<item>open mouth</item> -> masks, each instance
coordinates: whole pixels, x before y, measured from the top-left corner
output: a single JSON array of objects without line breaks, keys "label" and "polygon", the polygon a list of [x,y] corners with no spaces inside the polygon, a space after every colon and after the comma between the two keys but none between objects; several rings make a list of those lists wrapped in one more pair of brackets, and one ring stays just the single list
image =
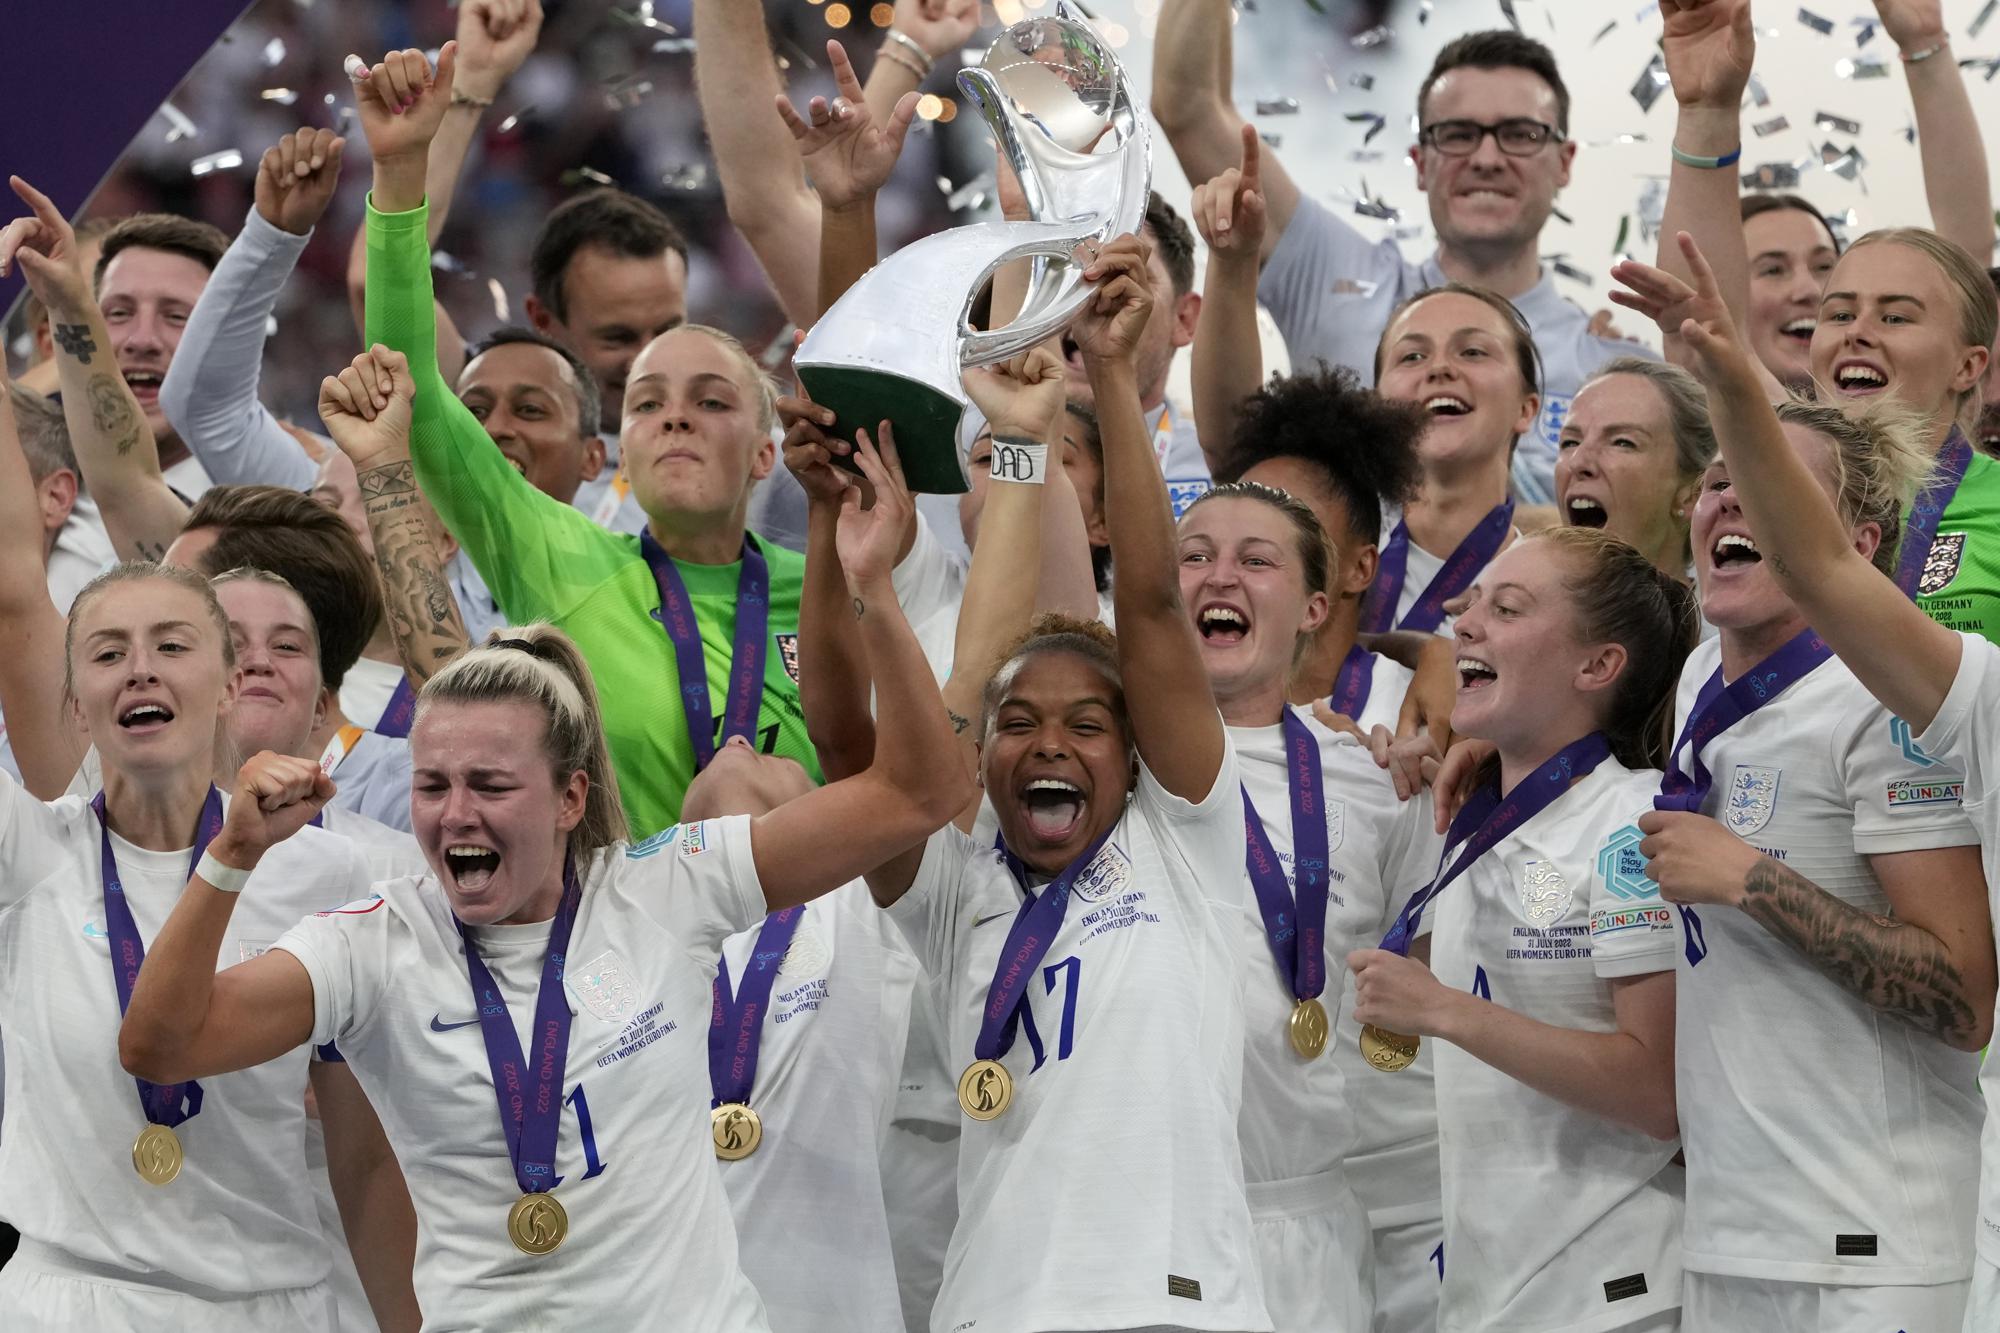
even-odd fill
[{"label": "open mouth", "polygon": [[491,849],[468,844],[457,844],[445,848],[445,859],[457,884],[463,891],[476,892],[488,885],[496,872],[501,860],[499,853]]},{"label": "open mouth", "polygon": [[1730,533],[1717,538],[1711,550],[1712,565],[1717,569],[1761,563],[1761,555],[1754,543],[1747,535]]},{"label": "open mouth", "polygon": [[1050,843],[1060,843],[1068,839],[1081,824],[1085,806],[1083,792],[1078,786],[1059,779],[1043,778],[1031,781],[1021,791],[1020,798],[1030,830],[1038,838]]},{"label": "open mouth", "polygon": [[1236,608],[1221,604],[1214,604],[1201,609],[1196,620],[1197,629],[1205,641],[1225,645],[1232,645],[1242,642],[1247,636],[1250,626],[1247,615]]},{"label": "open mouth", "polygon": [[157,398],[163,378],[161,373],[148,370],[125,370],[122,377],[137,397]]},{"label": "open mouth", "polygon": [[1565,503],[1564,512],[1568,525],[1601,529],[1608,523],[1608,512],[1603,504],[1594,498],[1583,496],[1573,496]]},{"label": "open mouth", "polygon": [[1835,368],[1835,385],[1841,392],[1852,394],[1870,394],[1883,390],[1887,383],[1886,373],[1874,366],[1864,362],[1852,361],[1843,363]]},{"label": "open mouth", "polygon": [[1472,410],[1471,405],[1455,395],[1438,395],[1427,399],[1423,404],[1423,410],[1433,416],[1457,417],[1469,414]]},{"label": "open mouth", "polygon": [[150,732],[163,727],[171,722],[175,715],[171,709],[159,703],[143,702],[130,706],[118,715],[118,726],[132,732]]},{"label": "open mouth", "polygon": [[1469,692],[1485,688],[1497,680],[1497,673],[1490,665],[1479,659],[1461,656],[1457,660],[1455,665],[1459,675],[1461,692]]},{"label": "open mouth", "polygon": [[1817,326],[1817,318],[1808,316],[1794,319],[1782,325],[1779,330],[1780,336],[1803,345],[1809,344]]}]

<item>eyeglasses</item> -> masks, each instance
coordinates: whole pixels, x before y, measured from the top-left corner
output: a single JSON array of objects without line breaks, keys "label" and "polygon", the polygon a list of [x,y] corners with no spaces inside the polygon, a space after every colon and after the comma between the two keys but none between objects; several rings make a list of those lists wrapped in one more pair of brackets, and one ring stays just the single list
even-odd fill
[{"label": "eyeglasses", "polygon": [[1422,129],[1419,140],[1443,155],[1461,157],[1472,155],[1486,136],[1491,133],[1502,152],[1515,157],[1533,156],[1550,142],[1563,142],[1563,135],[1552,126],[1532,119],[1512,118],[1493,124],[1484,124],[1468,120],[1447,120],[1436,122]]}]

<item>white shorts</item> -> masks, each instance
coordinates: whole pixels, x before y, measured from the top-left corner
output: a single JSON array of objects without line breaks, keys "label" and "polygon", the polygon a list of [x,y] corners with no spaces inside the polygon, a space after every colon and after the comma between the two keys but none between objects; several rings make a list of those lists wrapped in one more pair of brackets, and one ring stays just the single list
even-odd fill
[{"label": "white shorts", "polygon": [[1975,1256],[1973,1274],[1969,1284],[1970,1294],[1967,1301],[1962,1333],[1984,1333],[2000,1325],[2000,1267],[1982,1257]]},{"label": "white shorts", "polygon": [[1441,1216],[1380,1226],[1373,1230],[1374,1268],[1373,1279],[1375,1291],[1373,1333],[1436,1333],[1442,1278],[1437,1256],[1443,1244],[1444,1228]]},{"label": "white shorts", "polygon": [[1787,1333],[1945,1333],[1959,1333],[1966,1306],[1969,1282],[1922,1286],[1869,1286],[1829,1285],[1756,1278],[1724,1276],[1686,1271],[1681,1325],[1685,1333],[1737,1333],[1741,1330],[1783,1329]]},{"label": "white shorts", "polygon": [[165,1330],[197,1330],[202,1333],[334,1333],[334,1306],[327,1285],[240,1296],[216,1292],[205,1295],[147,1283],[73,1259],[59,1251],[24,1239],[13,1261],[0,1271],[0,1304],[7,1333],[161,1333]]},{"label": "white shorts", "polygon": [[1365,1210],[1337,1171],[1281,1182],[1250,1182],[1247,1191],[1265,1303],[1276,1333],[1369,1333],[1374,1302],[1373,1244]]}]

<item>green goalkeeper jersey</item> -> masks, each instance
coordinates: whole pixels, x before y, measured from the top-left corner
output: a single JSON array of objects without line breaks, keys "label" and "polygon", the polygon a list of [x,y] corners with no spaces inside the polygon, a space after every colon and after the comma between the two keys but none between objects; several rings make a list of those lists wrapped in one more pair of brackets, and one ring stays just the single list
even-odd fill
[{"label": "green goalkeeper jersey", "polygon": [[[467,552],[512,624],[547,621],[566,631],[591,665],[608,745],[635,841],[673,824],[697,766],[683,708],[676,656],[661,619],[661,599],[637,537],[608,532],[578,510],[538,491],[503,458],[478,421],[443,380],[438,368],[426,205],[404,213],[380,214],[369,202],[366,338],[403,352],[416,385],[410,446],[417,481],[452,535]],[[797,627],[805,561],[793,551],[760,541],[769,576],[769,638],[755,745],[762,751],[794,758],[817,781],[822,779],[797,694]],[[732,656],[740,562],[718,566],[676,562],[697,617],[716,732],[721,730]]]},{"label": "green goalkeeper jersey", "polygon": [[1955,494],[1939,518],[1938,529],[1917,585],[1918,606],[1936,621],[1954,631],[1972,632],[2000,644],[2000,462],[1975,452]]}]

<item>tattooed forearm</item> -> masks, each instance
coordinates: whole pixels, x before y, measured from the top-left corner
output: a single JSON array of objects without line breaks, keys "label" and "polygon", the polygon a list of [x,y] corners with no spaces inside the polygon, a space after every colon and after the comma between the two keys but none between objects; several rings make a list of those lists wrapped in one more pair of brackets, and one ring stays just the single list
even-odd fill
[{"label": "tattooed forearm", "polygon": [[100,374],[92,377],[87,386],[87,394],[94,427],[121,455],[128,454],[140,440],[142,423],[129,392],[121,381],[109,375]]},{"label": "tattooed forearm", "polygon": [[87,324],[57,324],[52,325],[52,339],[59,350],[75,358],[80,364],[89,365],[97,347]]},{"label": "tattooed forearm", "polygon": [[140,540],[133,543],[134,550],[138,559],[154,563],[163,561],[167,546],[161,543]]},{"label": "tattooed forearm", "polygon": [[1959,971],[1942,942],[1925,930],[1887,916],[1861,912],[1836,899],[1780,862],[1767,857],[1758,861],[1746,879],[1742,910],[1775,936],[1794,947],[1831,980],[1872,1007],[1899,1018],[1951,1045],[1963,1045],[1977,1029],[1978,1019]]},{"label": "tattooed forearm", "polygon": [[857,596],[851,599],[853,612],[857,620],[863,619],[865,612],[865,606],[863,600]]},{"label": "tattooed forearm", "polygon": [[387,610],[405,668],[415,684],[423,684],[435,670],[468,646],[468,637],[432,534],[427,506],[416,486],[411,463],[404,460],[361,471],[357,477],[383,579]]},{"label": "tattooed forearm", "polygon": [[970,724],[971,719],[956,712],[947,706],[947,714],[955,734],[963,734]]}]

